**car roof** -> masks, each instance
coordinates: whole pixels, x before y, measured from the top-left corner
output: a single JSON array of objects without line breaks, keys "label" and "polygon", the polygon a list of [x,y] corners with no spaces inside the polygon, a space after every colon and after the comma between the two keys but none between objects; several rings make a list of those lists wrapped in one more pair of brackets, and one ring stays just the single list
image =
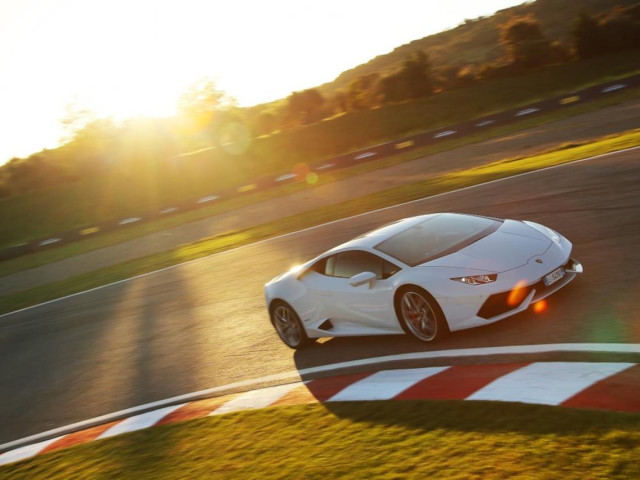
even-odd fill
[{"label": "car roof", "polygon": [[372,250],[374,246],[391,237],[430,217],[441,215],[440,213],[436,213],[406,218],[384,225],[328,250],[325,254],[332,253],[343,250],[356,249]]}]

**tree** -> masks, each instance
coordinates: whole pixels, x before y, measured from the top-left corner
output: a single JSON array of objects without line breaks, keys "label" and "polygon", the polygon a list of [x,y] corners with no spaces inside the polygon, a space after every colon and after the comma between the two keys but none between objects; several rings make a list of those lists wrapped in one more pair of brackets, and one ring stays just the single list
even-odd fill
[{"label": "tree", "polygon": [[320,120],[323,116],[322,108],[324,104],[325,100],[321,93],[317,89],[313,88],[298,92],[293,92],[287,99],[287,112],[289,117],[294,123],[303,124],[308,124]]},{"label": "tree", "polygon": [[403,101],[406,97],[406,91],[404,87],[403,80],[399,73],[395,73],[384,77],[380,80],[378,89],[380,97],[383,103],[393,103]]},{"label": "tree", "polygon": [[554,61],[551,45],[549,41],[543,34],[537,21],[530,15],[521,17],[513,17],[506,23],[502,25],[500,33],[500,42],[506,50],[508,55],[509,61],[516,66],[524,70],[539,67]]},{"label": "tree", "polygon": [[602,36],[601,36],[607,52],[613,52],[622,51],[627,49],[640,47],[640,20],[628,14],[629,11],[622,9],[614,9],[604,20],[601,25]]},{"label": "tree", "polygon": [[254,130],[258,136],[267,135],[275,131],[278,127],[278,120],[275,114],[270,112],[262,112],[257,115],[254,121]]},{"label": "tree", "polygon": [[467,86],[472,84],[476,81],[478,73],[476,67],[473,65],[467,65],[459,68],[456,74],[456,78],[455,83],[456,86]]},{"label": "tree", "polygon": [[224,91],[218,89],[214,81],[210,78],[204,77],[191,85],[181,96],[178,101],[178,109],[181,116],[190,122],[194,128],[199,129],[206,128],[211,122],[217,110],[232,108],[235,104],[235,100],[227,95]]},{"label": "tree", "polygon": [[389,103],[398,102],[410,99],[416,99],[428,96],[433,93],[434,85],[433,76],[429,59],[427,55],[421,51],[414,52],[405,59],[400,70],[390,75],[383,77],[378,83],[378,92],[381,99],[382,103]]},{"label": "tree", "polygon": [[368,74],[359,76],[350,83],[347,93],[348,110],[362,110],[370,108],[374,105],[376,100],[375,97],[376,96],[375,87],[379,79],[379,74],[375,72]]},{"label": "tree", "polygon": [[346,93],[342,91],[337,91],[330,99],[331,108],[334,113],[345,113],[349,111],[349,101],[348,97]]},{"label": "tree", "polygon": [[603,52],[602,32],[596,19],[585,11],[582,11],[575,20],[572,26],[571,33],[574,48],[579,58],[590,58],[598,55]]},{"label": "tree", "polygon": [[415,99],[431,95],[433,92],[433,79],[430,62],[428,56],[422,51],[416,51],[406,58],[401,69],[400,73],[405,85],[408,98]]},{"label": "tree", "polygon": [[589,58],[599,55],[640,47],[640,3],[624,8],[616,7],[605,15],[595,18],[585,12],[581,12],[573,23],[571,34],[575,51],[580,58]]},{"label": "tree", "polygon": [[65,144],[59,148],[57,153],[53,156],[57,158],[56,163],[63,166],[72,176],[85,177],[102,172],[114,158],[111,155],[122,130],[120,125],[111,118],[94,118],[75,131]]},{"label": "tree", "polygon": [[35,154],[25,159],[14,158],[1,168],[2,176],[0,182],[0,186],[5,185],[1,190],[0,197],[26,193],[49,186],[65,182],[71,180],[60,168],[39,154]]}]

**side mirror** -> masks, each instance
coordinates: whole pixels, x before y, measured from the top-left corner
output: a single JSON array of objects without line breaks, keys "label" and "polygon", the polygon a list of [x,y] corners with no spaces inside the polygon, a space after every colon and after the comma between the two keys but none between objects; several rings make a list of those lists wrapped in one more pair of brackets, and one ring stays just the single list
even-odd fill
[{"label": "side mirror", "polygon": [[377,277],[375,273],[365,271],[355,275],[349,279],[350,286],[357,287],[368,283],[370,288],[372,288],[375,282]]}]

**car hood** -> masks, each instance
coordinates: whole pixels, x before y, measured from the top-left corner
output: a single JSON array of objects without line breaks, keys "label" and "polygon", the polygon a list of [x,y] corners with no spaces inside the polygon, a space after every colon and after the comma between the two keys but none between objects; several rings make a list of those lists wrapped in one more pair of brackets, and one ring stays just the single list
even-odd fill
[{"label": "car hood", "polygon": [[499,229],[487,236],[453,253],[422,264],[419,266],[433,267],[463,268],[488,272],[502,272],[516,268],[525,264],[533,257],[543,254],[553,242],[542,233],[520,221],[505,220]]}]

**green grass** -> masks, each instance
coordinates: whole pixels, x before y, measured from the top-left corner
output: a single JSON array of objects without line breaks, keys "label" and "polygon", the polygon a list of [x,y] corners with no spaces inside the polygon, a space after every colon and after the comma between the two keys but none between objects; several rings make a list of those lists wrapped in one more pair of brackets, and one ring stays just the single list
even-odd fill
[{"label": "green grass", "polygon": [[402,153],[375,161],[367,162],[333,172],[320,175],[316,184],[312,186],[302,182],[286,184],[270,190],[232,199],[194,210],[151,221],[106,233],[58,247],[50,248],[28,255],[0,263],[0,277],[23,270],[36,267],[125,241],[137,237],[164,230],[221,213],[318,186],[372,171],[477,142],[506,135],[529,128],[633,100],[640,98],[640,88],[584,104],[574,105],[551,113],[534,116],[513,124],[487,130],[457,139],[451,139],[429,146]]},{"label": "green grass", "polygon": [[305,478],[404,479],[446,478],[451,479],[501,479],[507,478],[538,479],[625,479],[640,478],[640,415],[505,403],[437,401],[399,401],[395,402],[363,402],[305,405],[236,413],[154,428],[58,451],[0,469],[0,479],[63,479],[88,478],[95,479],[218,478],[249,479],[276,478],[299,479]]},{"label": "green grass", "polygon": [[117,163],[100,174],[93,174],[79,181],[0,201],[0,248],[47,236],[53,233],[77,228],[116,218],[125,218],[147,209],[155,210],[181,200],[219,191],[226,187],[241,184],[258,176],[289,171],[298,163],[312,163],[344,152],[395,139],[401,136],[437,128],[486,115],[638,72],[637,50],[586,61],[574,62],[534,72],[526,76],[482,82],[466,88],[448,91],[420,101],[352,113],[310,125],[255,139],[245,156],[231,156],[210,150],[179,159],[149,159],[134,165],[121,165]]},{"label": "green grass", "polygon": [[266,223],[242,230],[230,232],[189,244],[174,250],[163,252],[101,269],[78,276],[36,287],[0,298],[0,313],[4,313],[155,270],[202,257],[278,235],[376,209],[492,180],[569,162],[591,156],[640,145],[640,129],[627,132],[580,145],[574,144],[564,145],[555,150],[530,157],[508,159],[457,172],[452,172],[423,181],[394,188]]}]

